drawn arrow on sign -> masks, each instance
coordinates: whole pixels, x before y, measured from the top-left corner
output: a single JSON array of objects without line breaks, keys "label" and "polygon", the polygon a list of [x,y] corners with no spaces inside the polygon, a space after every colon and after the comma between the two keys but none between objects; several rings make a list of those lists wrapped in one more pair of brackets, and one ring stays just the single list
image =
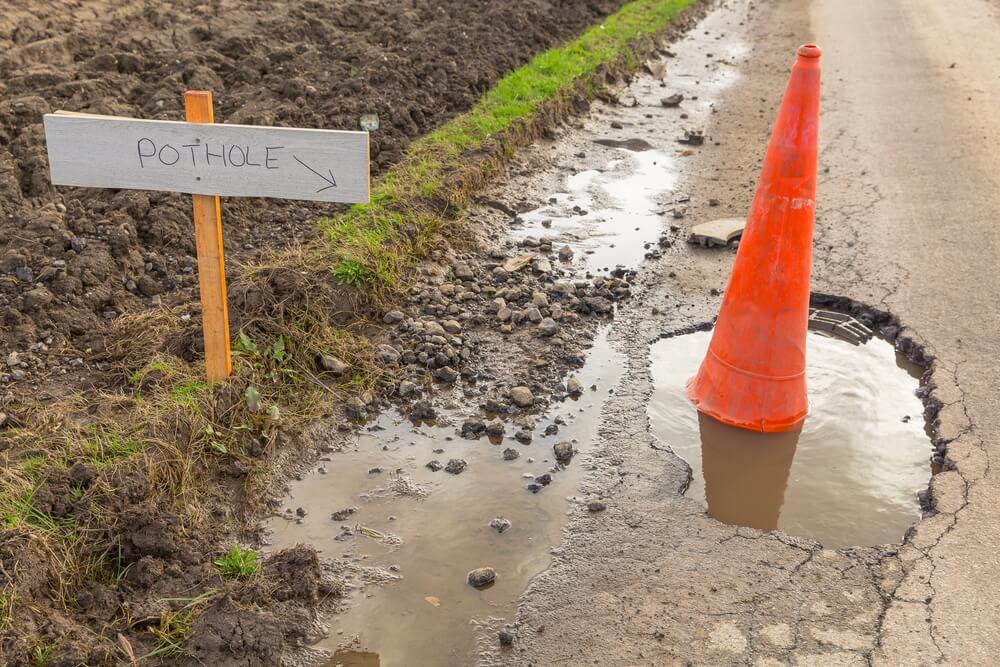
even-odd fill
[{"label": "drawn arrow on sign", "polygon": [[311,172],[315,174],[328,184],[316,191],[318,193],[337,186],[337,184],[331,170],[328,169],[329,178],[311,167],[293,154],[293,158],[300,164]]}]

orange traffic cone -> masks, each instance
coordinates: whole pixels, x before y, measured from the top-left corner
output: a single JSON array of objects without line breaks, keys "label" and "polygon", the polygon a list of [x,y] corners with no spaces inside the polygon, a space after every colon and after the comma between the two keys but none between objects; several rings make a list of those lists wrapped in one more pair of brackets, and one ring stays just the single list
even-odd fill
[{"label": "orange traffic cone", "polygon": [[818,115],[820,91],[820,49],[814,45],[800,46],[776,120],[751,209],[707,353],[696,376],[688,383],[688,395],[699,411],[726,424],[769,433],[790,430],[803,420],[808,410],[805,371],[805,349],[807,330],[817,156]]}]

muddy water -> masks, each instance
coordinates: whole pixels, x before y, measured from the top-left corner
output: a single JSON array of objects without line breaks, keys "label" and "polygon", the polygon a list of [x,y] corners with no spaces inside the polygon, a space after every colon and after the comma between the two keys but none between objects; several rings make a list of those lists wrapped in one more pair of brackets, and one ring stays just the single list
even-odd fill
[{"label": "muddy water", "polygon": [[877,339],[859,346],[811,332],[807,340],[810,413],[800,430],[781,434],[761,434],[730,427],[698,414],[685,395],[685,383],[695,373],[708,346],[710,331],[661,340],[652,347],[652,370],[656,389],[648,409],[654,434],[692,467],[692,479],[687,494],[705,501],[710,514],[724,522],[812,538],[830,548],[895,543],[920,516],[917,491],[926,488],[930,474],[928,459],[931,449],[922,418],[922,404],[915,394],[920,373],[896,353],[891,346]]},{"label": "muddy water", "polygon": [[[620,106],[596,104],[582,131],[566,137],[563,142],[574,157],[571,164],[560,167],[560,173],[548,179],[557,188],[540,199],[546,204],[519,216],[522,223],[510,231],[513,239],[553,237],[558,247],[567,243],[575,252],[573,267],[578,274],[637,267],[670,223],[679,222],[672,216],[675,208],[684,213],[692,204],[678,188],[685,160],[702,149],[679,141],[690,130],[703,131],[722,92],[739,79],[739,65],[749,57],[749,49],[729,14],[714,12],[679,42],[670,47],[675,56],[664,61],[668,72],[662,81],[645,74],[619,96]],[[713,217],[743,215],[743,211],[728,211],[721,208],[697,216],[698,223]],[[684,95],[678,107],[665,108],[660,100],[674,94]]]},{"label": "muddy water", "polygon": [[[394,580],[384,586],[357,584],[347,611],[331,618],[331,635],[319,647],[332,649],[348,645],[357,651],[339,652],[330,664],[398,666],[474,664],[478,626],[496,626],[513,615],[516,600],[532,577],[548,565],[550,547],[559,542],[569,503],[588,464],[586,454],[594,440],[603,402],[620,378],[622,359],[609,348],[605,332],[597,338],[584,367],[576,376],[587,389],[579,399],[556,403],[549,413],[536,419],[532,444],[524,445],[513,440],[514,425],[507,423],[507,437],[497,444],[486,437],[468,441],[457,435],[465,414],[450,414],[451,424],[415,426],[395,413],[386,413],[360,433],[354,447],[333,454],[322,464],[327,474],[315,471],[293,485],[287,507],[307,510],[300,522],[278,517],[270,523],[273,549],[308,542],[325,557],[352,560],[367,566],[384,568]],[[497,570],[496,584],[479,591],[467,585],[466,576],[471,569],[487,566]],[[556,466],[551,445],[564,440],[573,441],[579,452],[566,467]],[[445,465],[451,458],[462,458],[469,464],[463,473],[433,472],[424,465],[435,458]],[[534,494],[526,486],[545,473],[552,474],[552,482]],[[488,524],[498,516],[512,524],[500,534]],[[344,519],[332,520],[331,513],[356,506],[357,510]],[[502,460],[503,449],[515,448],[521,456],[512,461]],[[554,422],[560,428],[556,436],[543,434]]]}]

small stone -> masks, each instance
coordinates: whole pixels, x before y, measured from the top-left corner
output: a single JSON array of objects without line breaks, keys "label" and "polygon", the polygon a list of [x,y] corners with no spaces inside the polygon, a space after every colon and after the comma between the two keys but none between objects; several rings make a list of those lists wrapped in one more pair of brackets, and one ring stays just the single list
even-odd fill
[{"label": "small stone", "polygon": [[468,439],[477,439],[482,433],[486,431],[486,424],[480,419],[471,419],[464,422],[461,429],[461,437]]},{"label": "small stone", "polygon": [[533,493],[536,494],[544,487],[537,483],[533,482],[528,484],[526,488]]},{"label": "small stone", "polygon": [[434,371],[434,378],[439,381],[448,384],[452,384],[459,378],[459,373],[450,367],[448,366],[444,366]]},{"label": "small stone", "polygon": [[397,310],[393,310],[386,313],[383,317],[383,322],[390,325],[397,324],[404,319],[404,315],[401,311]]},{"label": "small stone", "polygon": [[443,467],[441,463],[438,460],[434,459],[424,465],[433,472],[440,471]]},{"label": "small stone", "polygon": [[398,350],[389,345],[384,344],[378,346],[375,353],[376,360],[383,364],[392,365],[397,364],[401,356]]},{"label": "small stone", "polygon": [[664,107],[673,108],[678,107],[685,97],[681,93],[676,93],[661,99],[661,103]]},{"label": "small stone", "polygon": [[490,567],[482,567],[470,571],[467,576],[467,580],[470,585],[476,588],[480,588],[493,583],[496,579],[496,573],[494,569]]},{"label": "small stone", "polygon": [[30,283],[34,282],[34,275],[33,270],[29,267],[19,267],[15,269],[15,275],[17,279],[23,282]]},{"label": "small stone", "polygon": [[511,448],[507,448],[502,452],[503,460],[508,461],[516,460],[519,456],[519,452],[515,449]]},{"label": "small stone", "polygon": [[572,443],[566,441],[553,444],[553,451],[556,459],[561,462],[569,461],[575,453]]},{"label": "small stone", "polygon": [[499,420],[492,420],[486,427],[487,436],[496,437],[502,437],[505,432],[505,425]]},{"label": "small stone", "polygon": [[462,329],[461,323],[453,319],[442,322],[442,327],[447,333],[455,335],[460,333]]},{"label": "small stone", "polygon": [[514,643],[515,637],[514,632],[507,627],[505,627],[499,631],[498,636],[501,646],[510,646]]},{"label": "small stone", "polygon": [[430,401],[426,400],[418,400],[413,405],[410,412],[409,417],[410,420],[415,422],[434,419],[437,416],[436,411]]},{"label": "small stone", "polygon": [[564,245],[558,252],[558,256],[561,261],[569,261],[574,257],[574,252],[572,248],[568,245]]},{"label": "small stone", "polygon": [[357,511],[357,507],[349,507],[344,509],[336,511],[331,514],[331,519],[335,521],[342,521],[346,520],[349,516],[353,514]]},{"label": "small stone", "polygon": [[528,444],[532,441],[533,437],[531,430],[526,428],[521,428],[516,432],[514,436],[515,440],[524,444]]},{"label": "small stone", "polygon": [[609,126],[613,129],[623,129],[623,124],[617,121],[612,121]]},{"label": "small stone", "polygon": [[456,262],[453,266],[453,272],[456,278],[467,280],[474,278],[474,273],[469,265],[464,262]]},{"label": "small stone", "polygon": [[535,482],[542,485],[542,486],[546,486],[551,483],[552,477],[550,473],[546,473],[539,476],[535,477]]},{"label": "small stone", "polygon": [[319,358],[319,366],[325,371],[332,373],[337,376],[343,375],[349,368],[348,364],[335,356],[328,354],[321,354]]},{"label": "small stone", "polygon": [[295,511],[296,516],[297,516],[301,518],[305,517],[308,513],[306,509],[302,507],[298,507]]},{"label": "small stone", "polygon": [[566,384],[566,390],[569,395],[574,396],[578,396],[584,392],[584,388],[581,382],[575,377],[570,377]]},{"label": "small stone", "polygon": [[539,324],[537,328],[538,335],[542,337],[551,337],[558,333],[560,326],[551,318],[546,316]]},{"label": "small stone", "polygon": [[496,517],[489,522],[489,526],[495,530],[499,533],[502,533],[506,530],[511,527],[511,522],[503,517]]},{"label": "small stone", "polygon": [[523,408],[527,408],[533,405],[535,399],[532,393],[528,387],[522,386],[516,386],[510,390],[510,400],[517,406]]},{"label": "small stone", "polygon": [[446,472],[457,475],[464,471],[466,469],[467,465],[466,461],[462,459],[450,459],[445,467]]},{"label": "small stone", "polygon": [[349,417],[353,419],[365,419],[367,416],[367,408],[364,402],[356,397],[350,397],[345,403],[345,408]]},{"label": "small stone", "polygon": [[412,398],[419,397],[422,393],[419,387],[414,383],[408,380],[402,380],[397,389],[399,395],[404,398]]},{"label": "small stone", "polygon": [[604,511],[608,508],[604,502],[594,500],[587,503],[587,509],[591,512],[595,513]]}]

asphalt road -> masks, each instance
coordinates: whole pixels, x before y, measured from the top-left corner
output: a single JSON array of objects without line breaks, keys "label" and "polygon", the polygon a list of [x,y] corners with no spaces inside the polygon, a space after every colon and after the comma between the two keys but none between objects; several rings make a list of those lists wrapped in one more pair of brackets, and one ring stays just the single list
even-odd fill
[{"label": "asphalt road", "polygon": [[[1000,201],[1000,6],[983,0],[778,0],[749,4],[732,0],[709,17],[712,36],[722,45],[747,46],[747,57],[734,59],[741,78],[720,97],[707,132],[715,141],[683,164],[682,184],[696,201],[718,196],[734,215],[748,208],[767,136],[797,44],[815,40],[823,49],[820,173],[813,278],[814,290],[847,296],[896,313],[905,326],[904,333],[932,355],[934,394],[943,404],[935,434],[948,443],[947,470],[933,477],[933,509],[899,544],[834,551],[805,540],[725,526],[707,517],[699,503],[679,495],[686,483],[687,467],[651,437],[644,404],[650,396],[649,343],[659,335],[710,318],[719,304],[707,291],[724,285],[733,255],[674,247],[663,260],[647,264],[639,278],[642,296],[622,311],[609,337],[627,357],[626,380],[606,406],[601,447],[582,493],[606,498],[609,511],[593,516],[577,505],[550,568],[535,579],[518,606],[516,647],[484,656],[484,664],[535,665],[801,664],[806,665],[990,665],[1000,660],[1000,478],[990,462],[1000,446],[1000,404],[996,370],[1000,354],[1000,234],[996,221]],[[637,112],[621,109],[627,124]]]}]

